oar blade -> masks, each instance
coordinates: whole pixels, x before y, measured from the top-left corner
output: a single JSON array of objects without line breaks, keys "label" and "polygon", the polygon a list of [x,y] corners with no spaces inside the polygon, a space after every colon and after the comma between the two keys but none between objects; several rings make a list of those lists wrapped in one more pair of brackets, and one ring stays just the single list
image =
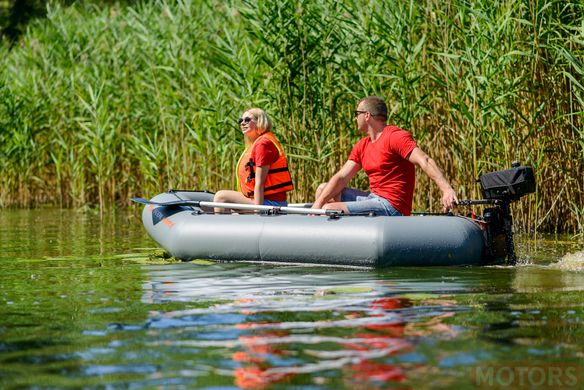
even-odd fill
[{"label": "oar blade", "polygon": [[138,197],[139,198],[131,198],[130,200],[134,202],[146,205],[152,204],[152,202],[146,199]]},{"label": "oar blade", "polygon": [[157,202],[149,200],[142,198],[131,198],[131,200],[137,203],[146,205],[167,206],[193,206],[197,207],[199,206],[201,202],[200,201],[182,200],[163,202]]}]

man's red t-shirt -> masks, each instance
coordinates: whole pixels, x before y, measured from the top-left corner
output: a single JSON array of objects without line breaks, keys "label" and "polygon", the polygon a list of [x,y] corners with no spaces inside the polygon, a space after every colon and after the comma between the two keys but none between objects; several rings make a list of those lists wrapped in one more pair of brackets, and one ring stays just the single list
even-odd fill
[{"label": "man's red t-shirt", "polygon": [[353,161],[361,166],[369,178],[371,192],[388,200],[394,208],[403,215],[410,215],[412,206],[415,181],[415,166],[407,159],[409,155],[417,145],[410,133],[395,126],[387,126],[377,140],[373,143],[369,136],[362,139],[354,146],[348,159]]},{"label": "man's red t-shirt", "polygon": [[[279,152],[276,146],[267,138],[259,138],[253,146],[251,157],[257,167],[266,165],[270,166],[278,160],[279,156]],[[274,201],[286,201],[287,197],[286,192],[285,192],[268,195],[263,198]]]}]

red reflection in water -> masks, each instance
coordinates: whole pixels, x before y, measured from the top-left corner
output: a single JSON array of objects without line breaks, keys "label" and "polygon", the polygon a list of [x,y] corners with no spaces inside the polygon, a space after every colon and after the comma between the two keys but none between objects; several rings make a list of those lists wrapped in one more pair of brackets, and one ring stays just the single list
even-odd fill
[{"label": "red reflection in water", "polygon": [[[358,333],[354,336],[363,340],[357,344],[353,343],[343,344],[347,348],[363,352],[387,351],[382,357],[394,355],[413,349],[412,345],[403,339],[407,323],[393,318],[391,321],[364,325],[363,328],[374,333]],[[375,388],[375,384],[381,384],[391,382],[400,383],[406,381],[406,374],[402,367],[392,364],[380,363],[370,359],[362,359],[357,363],[344,368],[344,382],[352,388],[363,388],[370,389]],[[381,311],[389,311],[412,306],[411,300],[402,298],[380,298],[371,302],[367,307]],[[383,317],[385,312],[370,313],[369,317]]]},{"label": "red reflection in water", "polygon": [[[451,329],[440,321],[449,314],[435,317],[422,324],[409,324],[395,312],[396,316],[388,316],[388,312],[413,306],[413,302],[406,298],[380,298],[373,301],[367,306],[375,312],[354,312],[345,314],[345,319],[355,319],[365,317],[373,318],[387,316],[387,320],[359,326],[353,334],[346,336],[347,342],[341,344],[344,349],[340,351],[340,358],[321,357],[319,361],[336,363],[340,366],[317,367],[313,370],[307,369],[307,365],[300,367],[273,367],[268,361],[269,356],[285,356],[288,352],[274,346],[279,344],[278,339],[288,336],[290,332],[283,330],[262,331],[261,326],[267,322],[252,322],[236,325],[240,329],[249,329],[259,333],[252,336],[243,336],[238,339],[246,350],[235,352],[232,356],[233,360],[244,365],[235,370],[235,385],[245,389],[263,389],[275,384],[292,380],[298,372],[314,373],[324,369],[341,369],[343,376],[343,383],[350,388],[375,389],[391,383],[403,383],[407,378],[406,372],[402,366],[394,364],[386,364],[378,360],[412,350],[414,346],[405,339],[406,336],[417,336],[438,331],[448,333]],[[278,322],[270,325],[278,326]]]},{"label": "red reflection in water", "polygon": [[388,382],[401,382],[405,381],[406,377],[404,370],[400,366],[377,363],[372,361],[364,360],[359,363],[350,366],[349,370],[353,384],[357,384],[355,382],[367,383],[368,382],[377,382],[381,383]]},{"label": "red reflection in water", "polygon": [[248,367],[243,367],[235,369],[235,385],[245,389],[261,389],[269,387],[273,384],[281,382],[293,376],[294,374],[274,372],[268,370],[257,366],[252,366]]},{"label": "red reflection in water", "polygon": [[267,361],[267,356],[272,355],[285,355],[284,351],[275,347],[270,341],[288,335],[287,331],[272,331],[266,332],[261,335],[247,336],[243,336],[239,337],[240,342],[247,350],[235,352],[232,356],[233,360],[242,363],[246,363],[246,366],[235,369],[235,384],[240,387],[246,389],[260,389],[265,388],[273,384],[281,382],[293,376],[293,373],[283,372],[274,372]]}]

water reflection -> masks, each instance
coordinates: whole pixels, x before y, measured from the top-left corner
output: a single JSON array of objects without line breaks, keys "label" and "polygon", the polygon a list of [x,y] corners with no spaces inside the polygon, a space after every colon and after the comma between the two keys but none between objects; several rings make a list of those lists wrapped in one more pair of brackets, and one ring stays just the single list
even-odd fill
[{"label": "water reflection", "polygon": [[[152,304],[178,302],[201,303],[201,307],[151,312],[146,326],[151,329],[175,330],[174,336],[162,342],[154,341],[152,346],[202,351],[224,357],[211,371],[216,375],[233,377],[233,383],[242,388],[264,388],[276,384],[315,384],[331,387],[360,388],[383,388],[393,384],[400,385],[431,382],[439,366],[442,373],[439,386],[468,385],[469,376],[448,374],[450,370],[479,365],[494,360],[537,359],[550,354],[558,357],[558,341],[568,350],[581,349],[582,332],[575,332],[573,327],[582,317],[581,297],[584,284],[584,273],[569,274],[546,266],[370,270],[364,271],[336,269],[228,264],[203,266],[183,265],[147,267],[148,280],[144,285],[143,302]],[[573,291],[573,296],[557,295]],[[571,310],[566,304],[578,307]]]},{"label": "water reflection", "polygon": [[[306,376],[315,376],[314,381],[329,385],[334,382],[346,387],[372,387],[380,384],[403,383],[411,370],[423,367],[427,359],[411,359],[417,343],[427,337],[447,339],[456,337],[460,329],[444,322],[457,313],[468,309],[451,299],[441,298],[445,294],[456,294],[470,287],[455,274],[445,276],[439,270],[383,272],[291,267],[265,267],[221,264],[205,267],[181,266],[149,268],[149,280],[144,286],[143,302],[220,301],[209,307],[151,313],[147,327],[157,329],[182,327],[189,337],[164,342],[165,346],[184,348],[219,348],[231,357],[231,362],[220,373],[234,376],[234,383],[241,388],[257,388],[276,383],[295,382]],[[338,380],[328,376],[331,372],[342,373]]]},{"label": "water reflection", "polygon": [[525,293],[548,292],[555,292],[582,291],[584,288],[584,272],[576,271],[567,271],[557,268],[553,266],[538,266],[520,267],[515,270],[512,286],[516,292]]},{"label": "water reflection", "polygon": [[79,259],[79,256],[109,255],[126,252],[131,248],[142,246],[154,246],[143,230],[139,213],[125,210],[117,210],[101,215],[95,210],[85,212],[67,209],[46,209],[12,210],[0,209],[0,261],[10,259],[34,259],[48,257],[59,257],[70,256],[72,260]]}]

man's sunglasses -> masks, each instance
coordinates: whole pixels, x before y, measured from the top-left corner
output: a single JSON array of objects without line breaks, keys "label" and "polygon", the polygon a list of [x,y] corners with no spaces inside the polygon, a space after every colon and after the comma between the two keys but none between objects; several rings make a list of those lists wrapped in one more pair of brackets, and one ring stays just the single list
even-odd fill
[{"label": "man's sunglasses", "polygon": [[247,124],[251,122],[252,120],[253,122],[253,118],[251,117],[247,117],[243,118],[239,118],[238,120],[238,124],[241,125],[243,123]]},{"label": "man's sunglasses", "polygon": [[359,116],[361,114],[367,113],[369,111],[364,111],[356,110],[354,113],[355,118]]}]

